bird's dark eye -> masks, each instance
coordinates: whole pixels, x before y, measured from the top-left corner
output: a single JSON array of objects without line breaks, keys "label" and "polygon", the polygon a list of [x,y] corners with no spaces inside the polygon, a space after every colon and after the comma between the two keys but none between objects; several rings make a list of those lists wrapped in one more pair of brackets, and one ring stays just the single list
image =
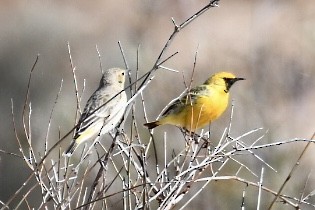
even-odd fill
[{"label": "bird's dark eye", "polygon": [[122,72],[123,77],[125,74],[125,72]]}]

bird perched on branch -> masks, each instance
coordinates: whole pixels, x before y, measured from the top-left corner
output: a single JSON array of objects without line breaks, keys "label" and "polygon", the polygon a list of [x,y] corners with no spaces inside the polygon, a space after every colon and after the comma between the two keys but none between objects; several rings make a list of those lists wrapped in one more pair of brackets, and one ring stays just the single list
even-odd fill
[{"label": "bird perched on branch", "polygon": [[105,71],[102,76],[99,86],[95,92],[91,96],[87,102],[85,106],[84,110],[79,120],[77,128],[75,130],[75,134],[73,139],[70,145],[63,155],[67,156],[71,156],[74,151],[79,145],[87,140],[92,139],[99,135],[107,133],[116,127],[122,118],[124,114],[126,106],[127,101],[127,97],[125,91],[123,91],[125,82],[125,78],[126,70],[121,69],[117,68],[112,68]]},{"label": "bird perched on branch", "polygon": [[185,129],[192,132],[209,124],[221,116],[226,109],[229,101],[229,91],[231,87],[235,82],[240,80],[244,80],[244,78],[237,78],[234,74],[226,72],[220,72],[213,75],[209,78],[201,85],[197,86],[193,88],[184,96],[174,101],[163,113],[161,118],[156,121],[143,124],[150,129],[152,129],[158,126],[168,124],[177,126]]}]

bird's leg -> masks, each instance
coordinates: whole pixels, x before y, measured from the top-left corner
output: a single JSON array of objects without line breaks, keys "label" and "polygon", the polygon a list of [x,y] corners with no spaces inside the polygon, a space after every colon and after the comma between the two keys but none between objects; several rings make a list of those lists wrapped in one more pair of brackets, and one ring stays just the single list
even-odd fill
[{"label": "bird's leg", "polygon": [[186,129],[187,128],[178,127],[183,135],[184,139],[185,139],[186,145],[184,146],[188,146],[189,144],[190,138],[190,134],[191,132]]},{"label": "bird's leg", "polygon": [[210,142],[210,134],[209,137],[204,136],[204,135],[202,136],[197,133],[193,132],[192,133],[195,143],[197,143],[201,141],[199,140],[203,140],[203,143],[201,144],[201,148],[207,148],[209,146]]},{"label": "bird's leg", "polygon": [[199,143],[200,139],[203,140],[203,144],[202,142],[201,148],[207,148],[210,144],[210,130],[209,133],[209,137],[204,136],[200,136],[199,134],[188,130],[184,128],[179,127],[179,128],[183,134],[185,138],[186,144],[190,143],[189,142],[189,140],[193,139],[195,143]]},{"label": "bird's leg", "polygon": [[208,133],[208,137],[203,137],[204,143],[203,144],[203,148],[207,148],[212,145],[210,145],[211,140],[210,142],[211,136],[211,123],[209,124]]},{"label": "bird's leg", "polygon": [[198,144],[200,140],[202,137],[198,134],[194,132],[191,132],[191,136],[193,139],[196,145],[197,144]]},{"label": "bird's leg", "polygon": [[190,131],[185,128],[183,128],[184,132],[185,132],[186,136],[191,137],[188,139],[192,139],[196,142],[194,143],[197,143],[199,138],[200,138],[200,135],[194,132],[195,131]]}]

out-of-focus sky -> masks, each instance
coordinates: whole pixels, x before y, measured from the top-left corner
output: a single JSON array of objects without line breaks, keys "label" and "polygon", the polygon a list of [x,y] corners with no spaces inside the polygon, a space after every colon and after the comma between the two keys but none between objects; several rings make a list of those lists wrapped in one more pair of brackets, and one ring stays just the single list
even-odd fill
[{"label": "out-of-focus sky", "polygon": [[[59,125],[64,134],[74,125],[75,109],[75,94],[67,46],[70,42],[73,61],[76,68],[79,90],[83,89],[83,82],[85,78],[85,89],[82,106],[97,86],[100,78],[99,59],[95,48],[97,44],[101,54],[103,67],[125,67],[117,42],[121,42],[131,69],[136,69],[136,51],[140,44],[140,62],[139,67],[141,75],[152,67],[163,46],[173,30],[172,18],[179,24],[206,4],[207,0],[178,0],[174,1],[132,0],[62,1],[11,1],[0,2],[0,149],[18,153],[18,148],[13,131],[11,119],[11,98],[13,99],[18,131],[22,137],[21,115],[23,107],[29,73],[37,54],[41,54],[34,72],[30,90],[32,106],[32,122],[33,140],[38,148],[43,148],[42,142],[45,137],[50,113],[62,79],[63,83],[62,92],[56,106],[55,120],[51,132],[57,135]],[[221,0],[219,8],[211,9],[178,34],[167,53],[180,52],[164,65],[182,72],[188,82],[192,72],[195,52],[198,48],[197,62],[193,85],[201,83],[212,74],[220,70],[230,71],[241,77],[245,77],[246,81],[237,83],[232,89],[231,94],[235,104],[234,124],[232,134],[238,135],[260,126],[269,131],[264,140],[268,142],[296,137],[309,138],[315,129],[315,47],[315,5],[313,1],[275,1]],[[155,78],[144,92],[149,120],[153,120],[170,100],[180,94],[185,87],[182,74],[159,69]],[[14,180],[22,180],[24,168],[10,163],[13,158],[1,155],[0,164],[0,200],[6,200],[20,184]],[[281,163],[286,167],[284,153],[293,158],[298,156],[301,143],[276,150],[279,154],[274,160],[281,174]],[[229,119],[229,111],[211,127],[216,135],[220,136]],[[139,112],[139,124],[144,122],[143,115]],[[166,131],[175,131],[176,128],[166,127]],[[313,167],[311,160],[306,165]],[[222,205],[214,202],[213,207]]]}]

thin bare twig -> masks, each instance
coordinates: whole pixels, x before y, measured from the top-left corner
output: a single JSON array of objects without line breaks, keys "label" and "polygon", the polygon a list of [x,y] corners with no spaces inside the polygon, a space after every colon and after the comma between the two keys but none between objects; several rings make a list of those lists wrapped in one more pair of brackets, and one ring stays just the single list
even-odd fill
[{"label": "thin bare twig", "polygon": [[257,209],[258,210],[260,209],[261,201],[261,196],[263,183],[264,177],[264,169],[262,166],[261,173],[259,183],[258,191],[259,189],[258,194]]},{"label": "thin bare twig", "polygon": [[101,58],[101,55],[97,45],[96,46],[96,50],[98,55],[99,61],[100,65],[99,63],[100,66],[101,74],[105,73],[104,72]]},{"label": "thin bare twig", "polygon": [[[309,140],[307,144],[301,153],[299,157],[294,165],[291,170],[287,177],[281,186],[278,192],[273,200],[270,205],[268,209],[269,210],[271,210],[274,204],[279,197],[281,193],[285,186],[291,178],[293,174],[296,170],[300,164],[301,159],[302,159],[305,154],[311,143]],[[315,140],[315,131],[314,133],[311,138],[311,139]]]},{"label": "thin bare twig", "polygon": [[169,47],[171,43],[174,39],[177,34],[183,29],[190,24],[190,23],[201,15],[209,9],[213,7],[217,7],[218,5],[219,0],[211,0],[208,4],[193,15],[187,19],[182,23],[179,25],[176,24],[174,19],[172,17],[172,21],[174,25],[174,30],[166,42],[154,64],[152,68],[145,77],[143,81],[140,85],[139,88],[144,85],[147,80],[155,70],[157,70],[161,64],[162,65],[164,63],[163,61],[161,62],[162,57],[165,53]]},{"label": "thin bare twig", "polygon": [[52,118],[53,113],[55,109],[55,107],[58,101],[59,96],[61,93],[62,88],[63,84],[63,78],[61,81],[60,87],[55,99],[51,112],[49,117],[49,121],[48,123],[46,135],[45,140],[45,147],[44,154],[46,154],[48,145],[48,138],[50,130],[50,129]]},{"label": "thin bare twig", "polygon": [[[34,62],[29,74],[29,78],[27,88],[25,99],[23,107],[22,117],[22,121],[24,129],[25,135],[26,133],[26,137],[27,139],[29,138],[28,134],[28,130],[29,130],[26,126],[25,117],[26,107],[29,101],[30,90],[30,86],[32,77],[33,70],[34,71],[39,59],[39,54],[37,54],[35,61],[36,62]],[[30,126],[29,124],[28,126]]]},{"label": "thin bare twig", "polygon": [[80,102],[79,98],[80,99],[78,92],[78,86],[76,76],[76,67],[74,66],[72,57],[71,52],[70,44],[68,41],[67,45],[68,49],[68,53],[69,57],[70,65],[72,72],[73,79],[75,91],[76,101],[77,107],[76,111],[77,109],[77,111],[75,116],[76,122],[79,115],[77,114],[81,114]]}]

